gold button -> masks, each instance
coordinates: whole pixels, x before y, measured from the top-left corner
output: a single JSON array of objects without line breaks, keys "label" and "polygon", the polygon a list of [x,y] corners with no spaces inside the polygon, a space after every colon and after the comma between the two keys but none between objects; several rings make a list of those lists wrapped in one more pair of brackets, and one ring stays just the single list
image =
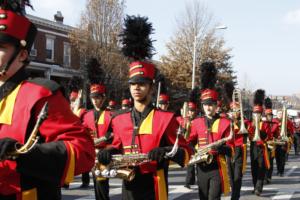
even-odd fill
[{"label": "gold button", "polygon": [[0,13],[0,19],[6,19],[7,17],[8,16],[4,13]]},{"label": "gold button", "polygon": [[0,31],[3,31],[7,29],[7,26],[3,24],[1,24],[0,27]]}]

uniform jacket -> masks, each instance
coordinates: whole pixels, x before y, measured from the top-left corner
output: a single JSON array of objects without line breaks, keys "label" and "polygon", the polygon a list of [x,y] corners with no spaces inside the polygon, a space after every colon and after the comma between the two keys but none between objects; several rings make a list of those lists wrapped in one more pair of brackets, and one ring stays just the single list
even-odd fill
[{"label": "uniform jacket", "polygon": [[[99,113],[96,115],[94,108],[93,110],[88,111],[83,117],[83,123],[91,132],[93,137],[98,138],[105,136],[108,130],[111,118],[111,112],[107,110],[103,110]],[[104,142],[100,144],[95,148],[102,148],[106,146],[107,144]],[[99,116],[98,119],[95,119],[95,115],[96,116]]]},{"label": "uniform jacket", "polygon": [[12,199],[35,200],[35,199],[52,200],[60,199],[60,185],[71,182],[74,176],[83,172],[90,170],[94,164],[95,152],[92,141],[86,130],[81,124],[80,120],[72,112],[67,101],[64,97],[57,84],[51,81],[42,79],[36,79],[28,81],[26,80],[17,85],[8,95],[1,99],[0,104],[0,138],[8,137],[17,140],[20,144],[24,144],[29,136],[32,130],[38,115],[45,102],[48,102],[48,116],[45,121],[41,124],[38,134],[40,138],[38,142],[33,149],[26,154],[21,155],[16,161],[10,160],[5,160],[0,162],[0,200],[4,196],[11,195]]}]

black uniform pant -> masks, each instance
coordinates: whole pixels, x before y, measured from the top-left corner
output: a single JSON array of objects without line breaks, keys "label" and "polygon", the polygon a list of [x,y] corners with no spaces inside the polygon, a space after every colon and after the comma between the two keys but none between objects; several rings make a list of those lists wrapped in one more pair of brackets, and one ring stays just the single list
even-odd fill
[{"label": "black uniform pant", "polygon": [[[273,169],[274,157],[272,157],[272,149],[269,149],[268,147],[268,153],[270,165],[270,168],[266,170],[266,174],[265,179],[267,179],[271,180],[272,178]],[[277,147],[272,147],[275,148]]]},{"label": "black uniform pant", "polygon": [[98,200],[109,200],[109,179],[97,180],[97,179],[93,173],[93,178],[95,193],[95,199]]},{"label": "black uniform pant", "polygon": [[299,134],[298,132],[294,134],[294,146],[295,154],[297,155],[299,152],[299,148],[300,136],[300,132]]},{"label": "black uniform pant", "polygon": [[[155,200],[155,192],[153,175],[152,173],[146,174],[142,174],[138,172],[137,172],[134,179],[133,180],[129,182],[124,180],[122,186],[122,200],[145,200],[143,199],[151,200]],[[167,174],[165,174],[166,185],[167,183]]]},{"label": "black uniform pant", "polygon": [[229,171],[231,187],[232,189],[231,200],[238,200],[240,197],[240,191],[241,191],[243,172],[242,174],[243,166],[243,148],[241,147],[236,147],[235,150],[235,154],[233,158],[232,159],[228,157],[227,162]]},{"label": "black uniform pant", "polygon": [[185,183],[185,185],[194,185],[195,183],[195,165],[189,165],[187,168],[186,178]]},{"label": "black uniform pant", "polygon": [[276,147],[276,151],[275,156],[276,160],[277,170],[278,174],[283,175],[285,166],[286,156],[286,147],[287,149],[286,145],[279,145],[277,146]]},{"label": "black uniform pant", "polygon": [[199,196],[200,200],[219,200],[221,199],[222,187],[221,178],[219,173],[218,164],[214,161],[212,164],[208,165],[197,164],[196,166],[197,172],[197,180]]},{"label": "black uniform pant", "polygon": [[82,180],[82,184],[89,185],[90,181],[90,179],[89,172],[85,172],[87,173],[83,173],[81,178]]},{"label": "black uniform pant", "polygon": [[256,190],[260,192],[262,192],[263,188],[263,184],[266,171],[265,162],[264,163],[263,147],[256,144],[256,142],[251,142],[250,149],[251,168],[252,179],[254,188],[254,190]]}]

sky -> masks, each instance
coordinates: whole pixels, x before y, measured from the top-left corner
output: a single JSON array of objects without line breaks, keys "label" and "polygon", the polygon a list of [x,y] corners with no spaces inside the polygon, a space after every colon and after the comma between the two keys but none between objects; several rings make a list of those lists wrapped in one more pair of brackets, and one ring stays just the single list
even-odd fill
[{"label": "sky", "polygon": [[[268,95],[283,95],[300,94],[300,60],[300,1],[294,0],[242,0],[198,0],[204,4],[213,15],[216,22],[229,27],[225,30],[218,30],[218,34],[226,40],[226,47],[232,48],[232,64],[238,78],[239,87],[246,87],[254,90],[260,88],[265,89]],[[127,0],[125,14],[147,16],[152,23],[155,30],[153,37],[156,42],[154,43],[157,53],[154,58],[158,58],[162,55],[167,53],[165,45],[174,34],[176,27],[176,20],[184,11],[186,5],[194,0]],[[85,0],[31,0],[34,7],[34,12],[28,9],[28,13],[44,18],[52,20],[55,13],[60,10],[65,18],[63,23],[74,26],[78,24],[81,12],[85,9]]]}]

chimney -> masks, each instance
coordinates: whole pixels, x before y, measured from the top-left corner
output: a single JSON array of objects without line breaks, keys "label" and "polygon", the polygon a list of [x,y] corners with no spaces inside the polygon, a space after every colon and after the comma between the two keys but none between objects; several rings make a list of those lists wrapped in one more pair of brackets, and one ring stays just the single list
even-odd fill
[{"label": "chimney", "polygon": [[57,11],[57,12],[54,16],[54,20],[58,23],[63,24],[64,17],[63,16],[61,12],[62,11]]}]

